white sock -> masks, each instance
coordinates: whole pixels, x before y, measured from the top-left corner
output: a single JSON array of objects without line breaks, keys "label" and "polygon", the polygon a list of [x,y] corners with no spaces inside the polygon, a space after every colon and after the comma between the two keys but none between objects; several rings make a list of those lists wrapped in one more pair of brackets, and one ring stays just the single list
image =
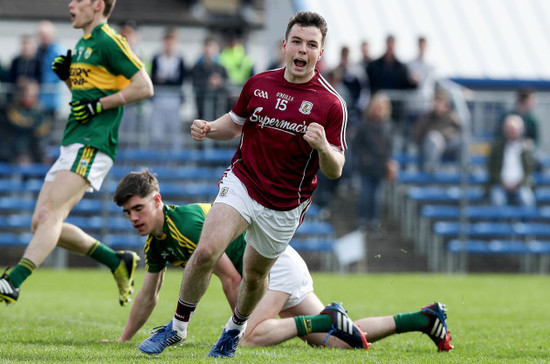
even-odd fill
[{"label": "white sock", "polygon": [[246,327],[247,323],[246,320],[243,325],[237,325],[233,320],[231,316],[225,326],[225,327],[227,331],[236,329],[240,331],[244,331]]},{"label": "white sock", "polygon": [[175,330],[184,340],[186,337],[187,327],[189,323],[189,322],[180,321],[174,317],[172,320],[172,322],[173,330]]}]

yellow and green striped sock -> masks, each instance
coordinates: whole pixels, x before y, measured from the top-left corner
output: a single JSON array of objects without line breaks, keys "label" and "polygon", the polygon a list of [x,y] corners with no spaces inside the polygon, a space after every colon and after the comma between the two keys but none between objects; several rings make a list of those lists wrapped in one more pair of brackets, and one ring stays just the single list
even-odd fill
[{"label": "yellow and green striped sock", "polygon": [[88,256],[111,269],[111,270],[115,270],[118,266],[120,262],[120,258],[116,255],[116,251],[98,241],[95,241],[87,254]]},{"label": "yellow and green striped sock", "polygon": [[301,337],[311,333],[318,332],[329,332],[332,326],[332,321],[329,315],[325,314],[317,314],[319,315],[302,316],[298,316],[294,317],[299,337]]},{"label": "yellow and green striped sock", "polygon": [[15,288],[19,288],[22,284],[33,272],[36,266],[32,261],[26,258],[22,258],[18,264],[11,271],[8,276],[11,283]]}]

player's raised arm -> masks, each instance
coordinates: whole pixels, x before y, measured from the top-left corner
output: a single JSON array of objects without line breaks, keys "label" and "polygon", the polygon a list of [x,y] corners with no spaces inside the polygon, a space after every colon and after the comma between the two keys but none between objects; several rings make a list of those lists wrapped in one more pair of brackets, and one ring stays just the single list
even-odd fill
[{"label": "player's raised arm", "polygon": [[221,117],[214,121],[210,122],[198,119],[193,122],[191,126],[191,133],[194,141],[202,141],[206,138],[217,140],[231,140],[240,136],[242,132],[242,126],[234,122],[230,115],[226,113]]}]

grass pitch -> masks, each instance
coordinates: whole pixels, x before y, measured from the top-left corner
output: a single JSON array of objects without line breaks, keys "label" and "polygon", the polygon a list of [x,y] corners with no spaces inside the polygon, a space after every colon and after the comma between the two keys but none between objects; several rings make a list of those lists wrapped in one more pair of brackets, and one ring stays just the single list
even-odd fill
[{"label": "grass pitch", "polygon": [[[506,363],[550,363],[550,277],[525,275],[425,275],[421,274],[369,275],[314,274],[315,289],[318,296],[326,303],[342,301],[350,316],[356,318],[414,311],[435,301],[446,303],[448,310],[448,323],[455,349],[448,353],[438,353],[435,346],[427,336],[414,333],[395,335],[373,344],[369,350],[344,350],[308,347],[300,339],[293,339],[278,346],[266,348],[239,348],[234,359],[216,360],[239,363]],[[0,309],[0,362],[67,362],[128,363],[153,361],[166,362],[212,363],[217,361],[206,357],[211,346],[217,339],[231,312],[225,300],[218,280],[214,278],[189,327],[187,342],[181,347],[167,349],[159,358],[142,355],[137,348],[140,342],[149,336],[149,330],[170,320],[175,310],[182,271],[174,269],[168,271],[159,304],[148,322],[129,343],[122,344],[114,342],[119,337],[131,307],[119,307],[116,287],[109,270],[101,269],[56,271],[41,268],[24,284],[18,304],[6,307],[3,303]],[[136,276],[137,289],[143,280],[143,271]]]}]

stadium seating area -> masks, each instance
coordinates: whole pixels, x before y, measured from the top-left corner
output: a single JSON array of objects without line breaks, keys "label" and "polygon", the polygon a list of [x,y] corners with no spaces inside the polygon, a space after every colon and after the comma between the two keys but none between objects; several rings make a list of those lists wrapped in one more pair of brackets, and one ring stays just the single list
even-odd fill
[{"label": "stadium seating area", "polygon": [[484,194],[483,187],[487,177],[482,156],[473,156],[470,161],[470,168],[473,172],[464,175],[456,167],[433,173],[426,173],[413,168],[401,171],[396,182],[390,185],[386,197],[391,217],[400,221],[403,235],[414,240],[415,251],[426,256],[429,271],[468,271],[468,256],[473,255],[506,255],[518,258],[520,271],[530,273],[545,273],[549,271],[550,247],[550,184],[547,161],[541,160],[542,169],[535,174],[537,206],[532,208],[514,206],[500,207],[492,206]]},{"label": "stadium seating area", "polygon": [[[137,234],[121,210],[111,199],[119,179],[130,171],[147,168],[158,176],[164,203],[179,204],[202,202],[212,202],[217,192],[217,183],[234,153],[234,149],[213,148],[203,150],[182,150],[178,153],[148,149],[126,149],[120,150],[117,162],[108,175],[99,193],[89,193],[79,202],[66,220],[82,228],[88,233],[116,249],[129,248],[141,252],[145,239]],[[24,247],[31,238],[30,230],[32,214],[38,194],[49,166],[38,164],[21,167],[0,162],[0,247]],[[334,269],[336,260],[334,256],[334,228],[330,223],[322,218],[318,206],[311,205],[305,220],[296,233],[296,238],[291,244],[298,250],[308,254],[321,256],[321,269]],[[55,149],[51,156],[55,157]]]}]

